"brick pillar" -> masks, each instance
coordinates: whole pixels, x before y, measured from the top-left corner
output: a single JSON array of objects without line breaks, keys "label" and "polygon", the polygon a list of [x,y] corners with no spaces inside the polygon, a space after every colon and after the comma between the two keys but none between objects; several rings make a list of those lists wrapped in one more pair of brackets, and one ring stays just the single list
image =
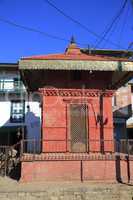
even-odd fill
[{"label": "brick pillar", "polygon": [[104,144],[104,151],[106,152],[110,151],[108,152],[114,152],[114,136],[113,131],[114,133],[113,128],[113,118],[112,103],[112,96],[104,96],[103,99],[103,136],[105,141]]}]

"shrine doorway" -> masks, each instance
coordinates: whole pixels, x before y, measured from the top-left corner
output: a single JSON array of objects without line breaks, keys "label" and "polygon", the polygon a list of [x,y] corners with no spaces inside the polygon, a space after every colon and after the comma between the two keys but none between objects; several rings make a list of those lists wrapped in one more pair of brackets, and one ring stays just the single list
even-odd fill
[{"label": "shrine doorway", "polygon": [[87,118],[88,114],[88,108],[86,104],[70,104],[70,134],[71,148],[71,152],[87,152],[88,150],[88,123]]}]

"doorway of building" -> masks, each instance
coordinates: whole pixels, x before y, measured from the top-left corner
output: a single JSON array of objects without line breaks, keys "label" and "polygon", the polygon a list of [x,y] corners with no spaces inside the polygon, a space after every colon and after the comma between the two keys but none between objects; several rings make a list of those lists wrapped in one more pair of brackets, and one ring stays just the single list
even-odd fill
[{"label": "doorway of building", "polygon": [[87,115],[88,109],[86,104],[70,104],[70,129],[71,147],[71,152],[87,152],[88,146],[88,136]]}]

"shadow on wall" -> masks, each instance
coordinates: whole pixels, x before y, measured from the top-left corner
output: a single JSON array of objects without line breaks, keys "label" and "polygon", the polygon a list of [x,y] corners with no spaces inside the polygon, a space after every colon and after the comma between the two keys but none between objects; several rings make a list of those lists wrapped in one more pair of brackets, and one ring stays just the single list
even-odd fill
[{"label": "shadow on wall", "polygon": [[[31,153],[35,151],[36,152],[40,152],[41,150],[41,146],[40,142],[41,136],[41,122],[40,117],[36,116],[33,112],[31,112],[29,108],[26,113],[24,118],[25,118],[24,122],[18,123],[12,122],[11,124],[10,118],[2,127],[1,125],[0,132],[0,145],[10,145],[10,146],[16,143],[16,139],[18,128],[20,128],[21,129],[23,139],[27,140],[29,140],[24,142],[24,151],[27,152],[31,152]],[[32,142],[35,141],[36,139],[36,142]],[[24,131],[22,131],[23,128]]]},{"label": "shadow on wall", "polygon": [[[131,185],[130,182],[131,176],[130,172],[131,174],[130,163],[129,157],[128,155],[126,156],[124,161],[126,165],[126,167],[124,167],[124,171],[122,169],[123,165],[122,164],[123,160],[121,160],[120,155],[116,155],[115,165],[116,173],[116,178],[117,182],[124,184]],[[122,173],[124,172],[124,174]]]},{"label": "shadow on wall", "polygon": [[123,118],[127,119],[131,117],[132,115],[132,106],[130,103],[129,105],[121,107],[117,107],[114,109],[113,110],[113,117],[116,118]]},{"label": "shadow on wall", "polygon": [[24,150],[30,153],[35,153],[33,152],[39,153],[41,150],[41,124],[40,117],[36,116],[35,115],[34,113],[29,110],[28,111],[25,116],[25,121],[27,132],[26,136],[26,140],[28,140],[28,141],[24,143],[24,148],[25,148]]}]

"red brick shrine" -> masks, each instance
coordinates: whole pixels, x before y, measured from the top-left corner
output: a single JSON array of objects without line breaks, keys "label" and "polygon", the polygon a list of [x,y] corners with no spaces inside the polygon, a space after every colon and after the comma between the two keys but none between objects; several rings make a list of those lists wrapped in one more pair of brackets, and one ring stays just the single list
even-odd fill
[{"label": "red brick shrine", "polygon": [[[124,179],[128,180],[128,164],[127,164],[124,156],[123,160],[116,158],[114,134],[113,129],[112,97],[115,90],[127,81],[131,76],[131,71],[133,71],[133,62],[123,58],[118,58],[111,56],[96,55],[82,51],[74,42],[71,42],[65,52],[61,54],[34,56],[23,58],[19,61],[19,68],[21,72],[22,78],[29,91],[34,92],[38,92],[42,98],[41,109],[42,107],[42,116],[41,123],[42,129],[41,148],[41,152],[37,153],[35,150],[31,153],[27,152],[23,153],[22,161],[21,178],[22,181],[28,181],[37,180],[41,181],[50,180],[50,181],[57,180],[67,181],[71,180],[106,181],[116,181],[118,178],[120,169]],[[133,173],[133,161],[130,162],[131,173]]]}]

